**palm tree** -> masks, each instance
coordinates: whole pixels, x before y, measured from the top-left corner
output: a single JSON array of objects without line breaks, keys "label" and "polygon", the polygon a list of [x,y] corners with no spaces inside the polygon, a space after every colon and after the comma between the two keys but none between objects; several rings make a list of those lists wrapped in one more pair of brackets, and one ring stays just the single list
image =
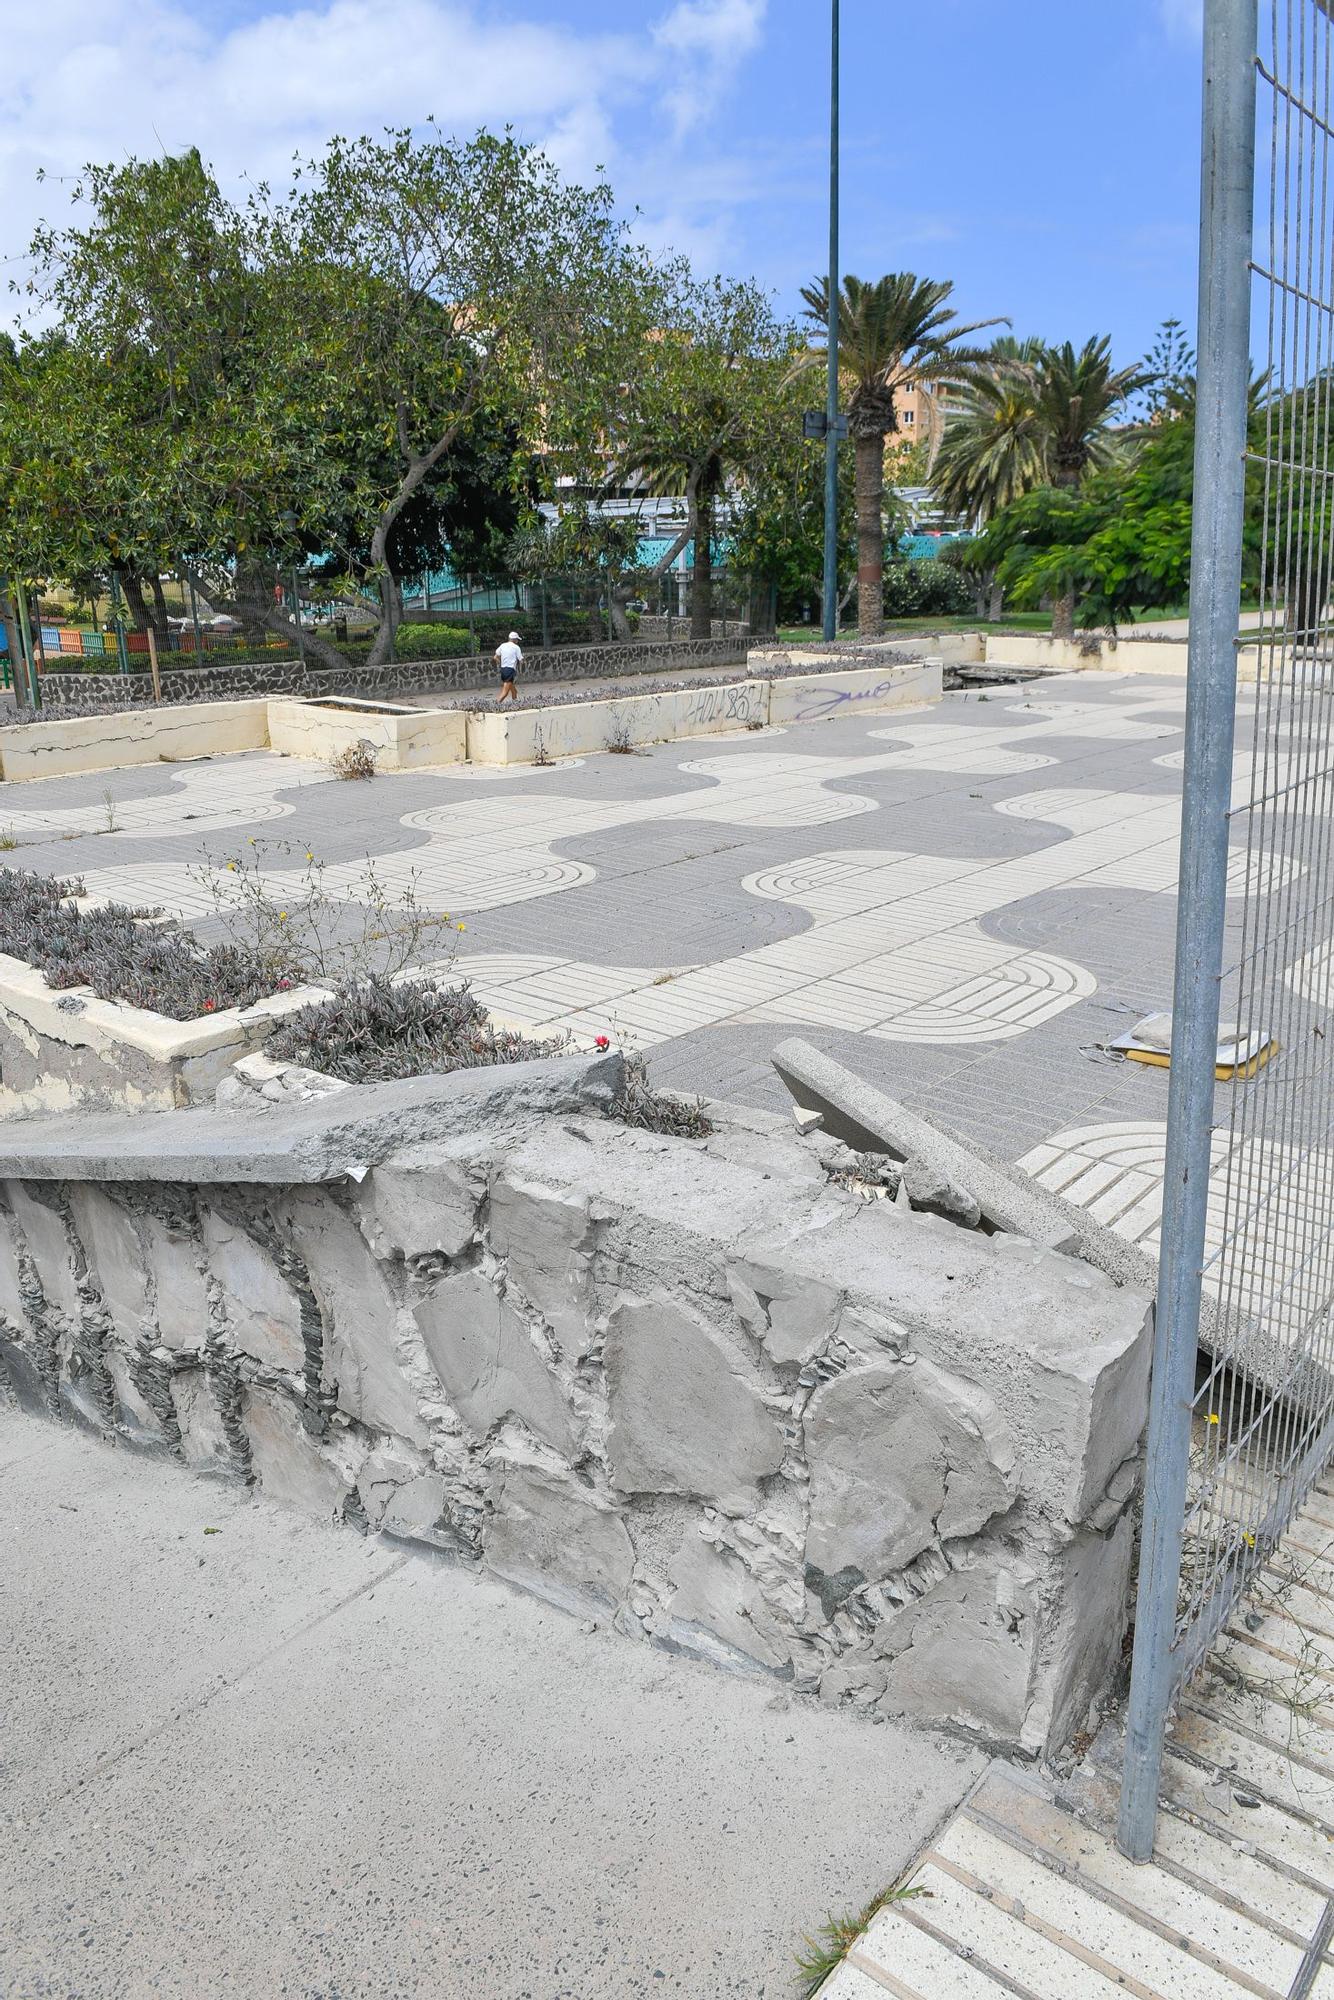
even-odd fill
[{"label": "palm tree", "polygon": [[[954,288],[950,282],[922,279],[911,273],[893,273],[869,283],[853,276],[844,277],[839,300],[839,367],[849,384],[848,417],[856,455],[859,634],[873,638],[883,631],[884,524],[883,509],[885,439],[899,430],[895,395],[908,390],[920,391],[931,442],[940,434],[940,392],[960,385],[983,357],[960,343],[982,328],[1004,323],[996,318],[963,325],[947,302]],[[809,319],[828,329],[830,280],[825,278],[802,290]]]},{"label": "palm tree", "polygon": [[984,525],[996,512],[1047,478],[1047,440],[1037,406],[1037,366],[1044,351],[1040,340],[1001,336],[991,344],[986,367],[978,371],[946,407],[944,429],[930,480],[939,503],[952,514],[976,526]]},{"label": "palm tree", "polygon": [[[1147,379],[1141,366],[1112,369],[1109,337],[1090,338],[1077,353],[1071,342],[1046,348],[1037,366],[1036,414],[1045,436],[1049,482],[1057,488],[1076,489],[1090,471],[1111,465],[1126,452],[1125,440],[1117,435],[1112,422],[1128,398],[1144,386]],[[1062,588],[1052,603],[1052,638],[1070,640],[1074,632],[1074,590]]]},{"label": "palm tree", "polygon": [[1059,487],[1078,487],[1088,471],[1113,464],[1122,449],[1113,429],[1113,419],[1129,397],[1144,386],[1147,378],[1139,365],[1113,370],[1108,337],[1090,338],[1077,353],[1071,342],[1045,348],[1036,366],[1038,416],[1047,440],[1050,483]]}]

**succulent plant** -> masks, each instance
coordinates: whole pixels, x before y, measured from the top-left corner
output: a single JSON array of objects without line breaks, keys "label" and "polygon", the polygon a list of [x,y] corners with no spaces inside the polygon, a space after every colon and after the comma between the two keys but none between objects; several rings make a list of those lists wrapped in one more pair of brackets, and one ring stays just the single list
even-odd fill
[{"label": "succulent plant", "polygon": [[183,1021],[222,1008],[251,1005],[273,992],[274,978],[272,965],[234,944],[203,946],[176,924],[162,924],[159,911],[116,905],[82,909],[73,899],[83,894],[83,882],[45,877],[28,870],[4,868],[0,870],[0,951],[35,966],[55,990],[87,985],[102,999],[121,1001]]}]

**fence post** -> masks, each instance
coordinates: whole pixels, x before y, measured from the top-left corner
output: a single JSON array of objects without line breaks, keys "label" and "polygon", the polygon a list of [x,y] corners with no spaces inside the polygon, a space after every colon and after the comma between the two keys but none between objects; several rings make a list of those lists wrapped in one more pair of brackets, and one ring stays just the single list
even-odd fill
[{"label": "fence post", "polygon": [[1249,376],[1250,274],[1255,135],[1257,0],[1205,0],[1198,361],[1184,781],[1164,1200],[1146,1462],[1144,1514],[1118,1837],[1122,1852],[1136,1862],[1152,1856],[1166,1721],[1176,1687],[1174,1654],[1209,1181],[1228,852]]},{"label": "fence post", "polygon": [[196,664],[199,664],[202,654],[202,639],[196,593],[192,575],[187,571],[186,577],[194,637],[194,648]]},{"label": "fence post", "polygon": [[39,678],[33,641],[26,586],[20,583],[14,585],[16,606],[18,613],[27,687],[28,703],[34,713],[42,707]]},{"label": "fence post", "polygon": [[112,608],[112,620],[115,631],[119,674],[126,675],[130,672],[125,634],[125,613],[123,597],[117,576],[113,570],[110,581],[110,593]]},{"label": "fence post", "polygon": [[155,631],[151,621],[147,628],[147,637],[148,649],[155,702],[161,702],[161,684]]}]

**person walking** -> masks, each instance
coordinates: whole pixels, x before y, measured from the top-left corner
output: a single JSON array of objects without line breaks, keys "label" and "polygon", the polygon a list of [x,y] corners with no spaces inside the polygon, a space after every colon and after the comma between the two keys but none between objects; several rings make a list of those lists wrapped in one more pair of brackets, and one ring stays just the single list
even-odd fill
[{"label": "person walking", "polygon": [[497,706],[503,705],[507,698],[517,702],[517,670],[524,660],[518,632],[511,631],[507,640],[497,647],[494,658],[499,668],[500,678],[500,689]]}]

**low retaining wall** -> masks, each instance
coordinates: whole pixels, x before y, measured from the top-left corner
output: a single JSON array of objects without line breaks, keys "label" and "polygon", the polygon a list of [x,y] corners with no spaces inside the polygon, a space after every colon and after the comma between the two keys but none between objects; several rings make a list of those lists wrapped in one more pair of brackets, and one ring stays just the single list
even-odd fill
[{"label": "low retaining wall", "polygon": [[466,716],[459,710],[398,709],[288,699],[268,702],[268,746],[275,752],[325,761],[360,742],[368,742],[376,751],[377,769],[383,772],[460,763],[468,758]]},{"label": "low retaining wall", "polygon": [[[1102,671],[1184,677],[1187,671],[1188,643],[1186,637],[1137,638],[1128,634],[1115,639],[1092,633],[1072,641],[1056,641],[1045,635],[1006,634],[985,637],[985,663],[1067,672]],[[1260,670],[1260,649],[1253,645],[1237,649],[1237,683],[1255,684]]]},{"label": "low retaining wall", "polygon": [[89,987],[52,990],[39,970],[18,959],[0,953],[0,1117],[66,1110],[163,1110],[210,1102],[237,1058],[260,1047],[280,1019],[318,995],[319,988],[298,988],[245,1009],[227,1008],[189,1021],[177,1021],[152,1011],[98,998]]},{"label": "low retaining wall", "polygon": [[204,702],[182,707],[36,720],[0,728],[0,768],[6,781],[17,781],[260,749],[268,746],[267,701]]},{"label": "low retaining wall", "polygon": [[323,759],[362,737],[381,750],[380,769],[388,771],[464,761],[493,764],[533,762],[540,738],[546,757],[602,751],[614,733],[636,746],[776,722],[815,720],[939,700],[942,690],[941,666],[934,662],[729,683],[704,682],[680,690],[506,710],[397,710],[309,698],[156,707],[97,717],[74,716],[0,727],[0,773],[9,781],[78,774],[129,765],[263,749]]},{"label": "low retaining wall", "polygon": [[651,695],[602,699],[547,708],[494,711],[468,714],[468,757],[475,764],[531,763],[541,751],[549,759],[604,751],[613,738],[634,746],[792,722],[824,720],[939,701],[942,691],[942,668],[934,663],[911,667],[893,667],[708,685]]},{"label": "low retaining wall", "polygon": [[[165,702],[194,702],[248,696],[384,695],[440,689],[471,691],[495,686],[496,672],[490,655],[391,662],[381,666],[352,665],[336,670],[308,667],[297,660],[265,660],[252,663],[161,671],[161,685]],[[692,667],[744,664],[747,650],[744,630],[702,642],[683,637],[669,641],[632,640],[613,644],[525,651],[524,683],[558,683],[607,675],[668,673]],[[96,712],[155,705],[151,677],[145,673],[55,673],[41,675],[43,703],[70,712]]]},{"label": "low retaining wall", "polygon": [[613,1055],[359,1089],[266,1113],[34,1121],[0,1130],[0,1364],[9,1395],[317,1514],[441,1551],[638,1639],[773,1677],[827,1701],[956,1728],[1006,1750],[1052,1751],[1076,1729],[1118,1661],[1126,1617],[1136,1465],[1147,1387],[1146,1300],[1068,1257],[856,1194],[833,1178],[853,1157],[770,1116],[721,1110],[713,1137],[691,1142],[631,1130],[602,1115],[622,1073]]},{"label": "low retaining wall", "polygon": [[[636,636],[643,641],[666,640],[689,635],[689,619],[685,617],[668,618],[665,614],[649,614],[639,615]],[[713,619],[711,623],[711,637],[715,639],[744,639],[751,633],[749,621]]]},{"label": "low retaining wall", "polygon": [[942,693],[942,668],[934,661],[914,667],[888,667],[776,679],[770,683],[769,721],[775,725],[836,719],[938,701]]},{"label": "low retaining wall", "polygon": [[768,720],[768,683],[756,681],[721,686],[709,684],[685,690],[561,705],[548,708],[469,713],[467,717],[468,758],[473,764],[498,765],[533,762],[541,750],[547,757],[562,757],[606,750],[613,740],[637,746],[762,725]]}]

